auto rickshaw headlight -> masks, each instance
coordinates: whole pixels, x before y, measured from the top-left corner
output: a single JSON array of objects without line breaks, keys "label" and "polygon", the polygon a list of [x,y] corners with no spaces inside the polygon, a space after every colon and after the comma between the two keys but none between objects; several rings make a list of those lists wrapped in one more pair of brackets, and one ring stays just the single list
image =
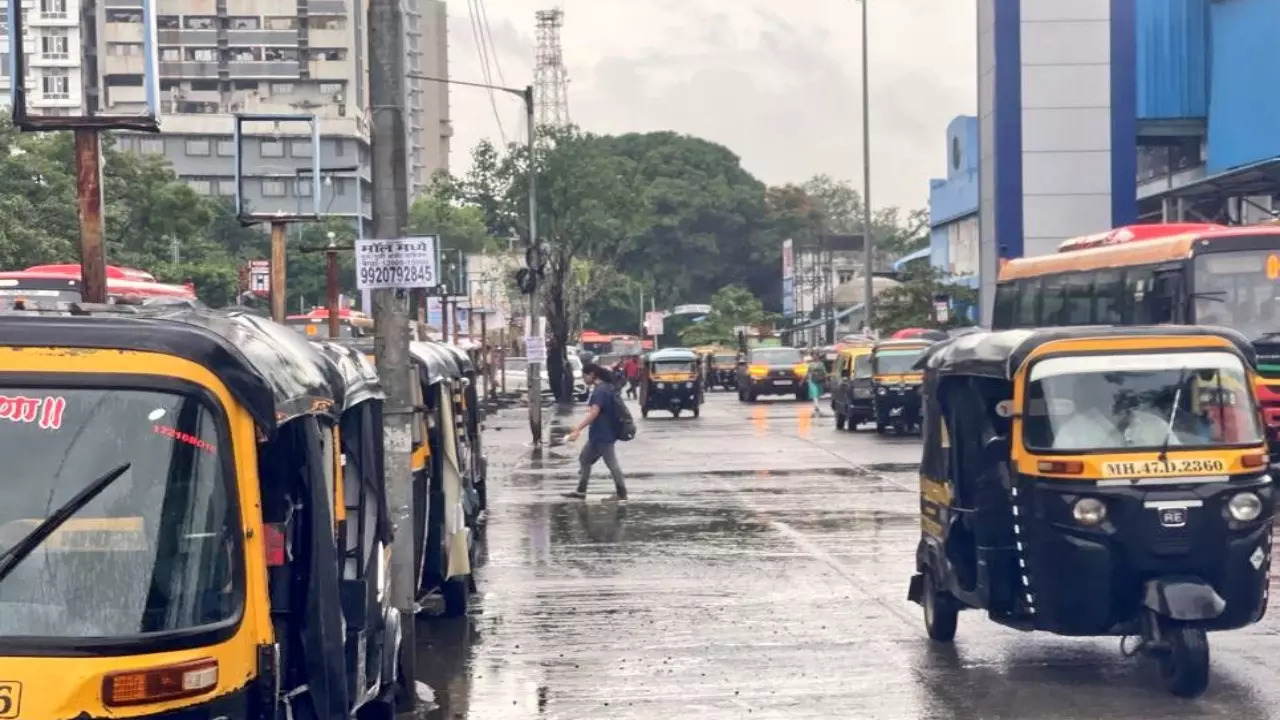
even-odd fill
[{"label": "auto rickshaw headlight", "polygon": [[887,388],[883,387],[879,387],[878,389],[877,387],[877,394],[880,395],[886,395],[888,391],[887,392]]},{"label": "auto rickshaw headlight", "polygon": [[1085,497],[1077,501],[1073,507],[1073,516],[1081,525],[1094,526],[1101,524],[1107,518],[1107,507],[1102,501],[1091,497]]},{"label": "auto rickshaw headlight", "polygon": [[659,389],[664,389],[665,387],[665,383],[659,382],[660,383],[656,383],[656,388]]},{"label": "auto rickshaw headlight", "polygon": [[685,386],[686,389],[690,389],[694,386],[693,382],[687,382],[686,381]]},{"label": "auto rickshaw headlight", "polygon": [[1232,518],[1237,521],[1246,522],[1257,519],[1262,511],[1262,501],[1254,492],[1245,491],[1236,494],[1228,501],[1228,510]]}]

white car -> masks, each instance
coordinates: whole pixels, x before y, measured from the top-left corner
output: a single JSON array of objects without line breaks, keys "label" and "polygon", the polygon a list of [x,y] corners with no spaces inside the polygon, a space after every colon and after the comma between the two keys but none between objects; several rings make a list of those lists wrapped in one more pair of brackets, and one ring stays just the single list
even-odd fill
[{"label": "white car", "polygon": [[[528,386],[527,363],[527,358],[521,357],[509,357],[504,360],[505,372],[505,386],[507,392],[521,393],[527,391]],[[584,382],[581,361],[571,356],[570,361],[574,379],[574,398],[581,401],[587,399],[589,392]],[[544,399],[551,397],[549,378],[545,364],[541,369],[541,393]],[[502,377],[500,373],[495,380],[502,383]]]}]

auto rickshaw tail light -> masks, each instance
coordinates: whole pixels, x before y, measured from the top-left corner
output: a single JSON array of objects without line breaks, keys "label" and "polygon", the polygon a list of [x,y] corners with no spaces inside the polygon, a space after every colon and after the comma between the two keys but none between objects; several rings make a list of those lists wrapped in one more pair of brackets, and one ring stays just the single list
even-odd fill
[{"label": "auto rickshaw tail light", "polygon": [[211,691],[218,685],[218,664],[216,659],[208,658],[194,661],[152,669],[121,672],[106,675],[103,682],[103,700],[105,706],[125,706],[161,702],[195,696]]},{"label": "auto rickshaw tail light", "polygon": [[1260,468],[1266,466],[1268,459],[1267,455],[1263,453],[1246,454],[1241,457],[1241,463],[1244,468]]},{"label": "auto rickshaw tail light", "polygon": [[1077,460],[1064,461],[1058,460],[1040,460],[1038,464],[1039,471],[1045,473],[1074,475],[1083,473],[1084,467],[1082,462]]},{"label": "auto rickshaw tail light", "polygon": [[282,525],[276,524],[264,524],[264,542],[267,567],[279,567],[285,565],[287,553],[285,531]]}]

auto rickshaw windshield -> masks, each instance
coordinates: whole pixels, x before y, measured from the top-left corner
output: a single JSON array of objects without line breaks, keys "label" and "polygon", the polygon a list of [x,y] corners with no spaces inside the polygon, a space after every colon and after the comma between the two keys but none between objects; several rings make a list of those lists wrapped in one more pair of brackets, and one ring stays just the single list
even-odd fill
[{"label": "auto rickshaw windshield", "polygon": [[652,366],[652,371],[655,374],[672,373],[693,373],[695,369],[695,365],[692,361],[674,360],[655,361]]},{"label": "auto rickshaw windshield", "polygon": [[1061,356],[1041,360],[1031,367],[1024,418],[1024,443],[1029,449],[1100,451],[1142,448],[1225,446],[1262,443],[1262,433],[1245,369],[1240,359],[1231,353],[1211,351],[1185,353]]},{"label": "auto rickshaw windshield", "polygon": [[733,365],[736,361],[736,355],[732,354],[715,354],[712,361],[717,364]]},{"label": "auto rickshaw windshield", "polygon": [[883,350],[875,353],[875,361],[877,372],[881,374],[901,374],[911,372],[914,364],[924,352],[925,348],[918,348],[895,350]]},{"label": "auto rickshaw windshield", "polygon": [[143,389],[0,388],[0,452],[5,460],[0,492],[0,555],[23,539],[33,528],[109,469],[129,463],[127,471],[59,526],[0,583],[0,638],[39,637],[56,646],[59,640],[123,639],[195,628],[234,618],[240,611],[241,601],[235,550],[235,512],[219,453],[231,451],[221,446],[215,414],[193,396]]}]

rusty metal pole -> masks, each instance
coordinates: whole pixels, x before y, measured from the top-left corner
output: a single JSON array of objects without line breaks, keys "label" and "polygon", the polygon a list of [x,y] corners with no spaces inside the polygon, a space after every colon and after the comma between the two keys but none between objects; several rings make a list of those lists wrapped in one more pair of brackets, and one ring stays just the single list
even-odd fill
[{"label": "rusty metal pole", "polygon": [[413,291],[413,296],[416,307],[416,312],[417,336],[420,342],[428,340],[426,326],[427,328],[427,309],[428,297],[426,288],[421,288]]},{"label": "rusty metal pole", "polygon": [[275,322],[284,323],[286,316],[286,232],[287,226],[286,222],[273,221],[271,225],[270,256],[270,278],[269,285],[271,316]]},{"label": "rusty metal pole", "polygon": [[79,128],[74,131],[77,186],[77,205],[80,229],[81,288],[84,301],[90,303],[107,303],[106,253],[103,228],[103,195],[101,177],[100,137],[97,129]]},{"label": "rusty metal pole", "polygon": [[339,338],[340,328],[339,284],[338,261],[338,249],[330,242],[330,247],[326,249],[326,288],[329,337],[333,339]]}]

